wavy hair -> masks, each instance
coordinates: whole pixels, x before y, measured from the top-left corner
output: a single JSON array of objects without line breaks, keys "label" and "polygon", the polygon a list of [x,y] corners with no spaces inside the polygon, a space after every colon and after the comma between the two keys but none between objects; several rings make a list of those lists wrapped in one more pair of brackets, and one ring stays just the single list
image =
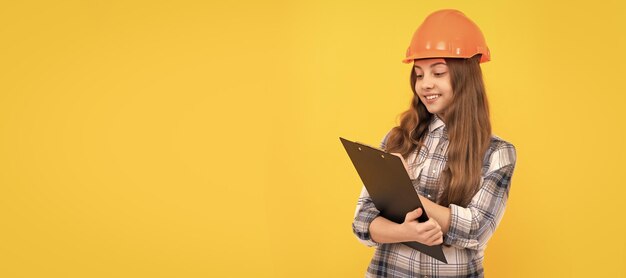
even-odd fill
[{"label": "wavy hair", "polygon": [[[474,194],[478,191],[480,184],[483,158],[489,146],[491,138],[491,128],[488,104],[481,69],[479,64],[480,54],[468,59],[458,58],[445,58],[450,73],[453,98],[443,117],[448,133],[449,140],[448,159],[439,181],[444,190],[439,204],[445,206],[455,204],[465,207],[469,204]],[[420,100],[415,89],[416,76],[415,71],[411,68],[410,82],[413,93],[413,98],[409,109],[400,115],[400,125],[393,128],[388,136],[386,147],[386,151],[399,153],[406,157],[417,148],[417,152],[421,148],[433,115],[429,113],[425,106]]]}]

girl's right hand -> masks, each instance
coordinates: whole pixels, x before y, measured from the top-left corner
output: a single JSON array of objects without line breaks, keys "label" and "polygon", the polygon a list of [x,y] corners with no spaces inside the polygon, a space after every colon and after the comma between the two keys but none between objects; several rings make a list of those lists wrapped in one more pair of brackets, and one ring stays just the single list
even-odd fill
[{"label": "girl's right hand", "polygon": [[422,214],[422,210],[423,209],[419,208],[415,210],[407,213],[405,217],[405,221],[400,225],[402,226],[407,238],[410,241],[416,241],[423,244],[430,246],[441,244],[443,243],[443,233],[440,226],[437,221],[432,218],[420,224],[417,220]]}]

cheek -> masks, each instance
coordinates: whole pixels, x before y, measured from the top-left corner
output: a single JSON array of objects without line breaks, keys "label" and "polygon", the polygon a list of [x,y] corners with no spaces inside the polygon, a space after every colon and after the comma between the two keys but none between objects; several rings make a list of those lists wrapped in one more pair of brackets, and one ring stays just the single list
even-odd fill
[{"label": "cheek", "polygon": [[449,82],[442,84],[442,88],[444,92],[444,93],[450,97],[452,97],[453,93],[453,90],[451,84]]}]

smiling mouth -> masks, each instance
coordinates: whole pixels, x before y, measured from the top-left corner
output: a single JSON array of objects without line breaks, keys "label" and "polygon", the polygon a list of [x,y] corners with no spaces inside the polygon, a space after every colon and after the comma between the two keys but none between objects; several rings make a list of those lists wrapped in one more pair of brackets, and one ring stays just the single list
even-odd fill
[{"label": "smiling mouth", "polygon": [[433,100],[439,97],[440,96],[442,95],[428,95],[430,96],[426,96],[424,97],[428,100]]}]

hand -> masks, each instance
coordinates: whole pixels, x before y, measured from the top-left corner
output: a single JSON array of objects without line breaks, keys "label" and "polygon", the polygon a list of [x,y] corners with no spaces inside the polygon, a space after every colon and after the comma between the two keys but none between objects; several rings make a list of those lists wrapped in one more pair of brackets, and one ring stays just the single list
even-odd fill
[{"label": "hand", "polygon": [[416,241],[423,244],[430,246],[441,244],[443,243],[443,233],[439,224],[432,218],[425,222],[420,223],[416,220],[421,216],[423,212],[421,208],[419,208],[406,214],[405,220],[401,225],[409,241]]}]

